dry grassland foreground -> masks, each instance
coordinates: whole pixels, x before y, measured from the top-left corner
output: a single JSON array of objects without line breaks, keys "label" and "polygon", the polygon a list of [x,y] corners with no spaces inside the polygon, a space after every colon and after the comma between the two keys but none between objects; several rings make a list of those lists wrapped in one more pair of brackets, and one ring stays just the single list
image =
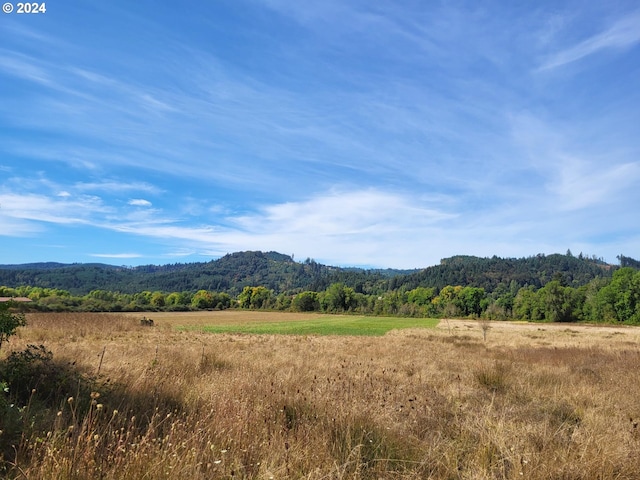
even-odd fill
[{"label": "dry grassland foreground", "polygon": [[[30,344],[46,346],[29,362],[32,382],[12,431],[7,419],[1,435],[6,478],[25,479],[594,479],[640,479],[640,367],[639,330],[635,328],[606,328],[569,325],[491,323],[484,338],[479,322],[443,321],[437,329],[396,330],[380,337],[247,335],[218,335],[176,330],[170,318],[156,320],[154,327],[142,326],[135,316],[97,314],[33,314],[0,355],[5,363],[9,353],[23,351]],[[52,359],[44,359],[46,349],[54,354]]]}]

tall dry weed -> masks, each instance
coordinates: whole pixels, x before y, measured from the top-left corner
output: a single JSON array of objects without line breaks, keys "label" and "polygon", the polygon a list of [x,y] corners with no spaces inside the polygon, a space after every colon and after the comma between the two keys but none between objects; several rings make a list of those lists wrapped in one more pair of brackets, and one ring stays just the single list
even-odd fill
[{"label": "tall dry weed", "polygon": [[[623,335],[600,339],[597,332],[536,331],[532,340],[530,331],[506,330],[495,323],[485,343],[477,330],[427,330],[397,331],[380,338],[213,335],[138,326],[134,317],[39,317],[20,332],[22,344],[43,341],[58,360],[100,373],[96,391],[41,411],[37,428],[29,428],[27,417],[22,441],[16,446],[18,454],[7,467],[7,478],[110,479],[170,478],[175,479],[245,478],[338,479],[398,478],[527,479],[570,478],[637,479],[640,409],[637,398],[640,375],[640,351]],[[74,409],[81,400],[90,406],[82,412]]]}]

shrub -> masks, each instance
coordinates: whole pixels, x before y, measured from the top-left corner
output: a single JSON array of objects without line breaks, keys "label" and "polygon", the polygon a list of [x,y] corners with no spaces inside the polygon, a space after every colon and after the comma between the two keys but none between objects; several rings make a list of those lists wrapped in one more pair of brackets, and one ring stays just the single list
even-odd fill
[{"label": "shrub", "polygon": [[24,314],[13,313],[9,310],[12,302],[0,303],[0,349],[2,346],[3,342],[8,340],[11,336],[15,335],[18,327],[26,325]]},{"label": "shrub", "polygon": [[0,366],[0,376],[7,385],[12,403],[22,406],[35,402],[46,408],[55,409],[70,396],[78,397],[83,396],[87,397],[96,387],[97,379],[82,372],[73,363],[60,363],[54,362],[52,352],[42,345],[29,344],[25,350],[12,352]]}]

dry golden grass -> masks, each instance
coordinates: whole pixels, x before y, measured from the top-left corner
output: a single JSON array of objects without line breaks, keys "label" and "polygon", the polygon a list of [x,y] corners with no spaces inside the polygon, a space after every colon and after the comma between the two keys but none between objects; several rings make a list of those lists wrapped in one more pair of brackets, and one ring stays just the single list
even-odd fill
[{"label": "dry golden grass", "polygon": [[[79,399],[61,403],[23,439],[8,478],[49,479],[205,479],[220,478],[359,479],[363,478],[442,479],[639,479],[640,358],[639,329],[592,328],[570,325],[492,323],[485,342],[478,323],[451,321],[436,329],[394,331],[382,337],[216,335],[177,331],[171,326],[208,321],[195,315],[153,315],[156,327],[139,326],[139,316],[93,314],[29,315],[28,324],[9,345],[16,351],[31,343],[44,343],[57,361],[71,363],[110,380],[84,413],[74,409]],[[251,312],[257,322],[269,314]],[[236,320],[247,312],[227,312]],[[213,312],[218,320],[226,313]]]}]

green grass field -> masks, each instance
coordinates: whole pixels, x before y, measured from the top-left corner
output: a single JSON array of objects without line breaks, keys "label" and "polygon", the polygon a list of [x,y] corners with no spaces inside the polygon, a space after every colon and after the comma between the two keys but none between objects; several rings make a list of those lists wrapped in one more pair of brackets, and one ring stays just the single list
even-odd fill
[{"label": "green grass field", "polygon": [[385,317],[376,317],[349,315],[301,315],[273,312],[264,312],[257,316],[253,315],[244,319],[242,314],[229,315],[235,311],[228,314],[212,313],[208,323],[207,318],[199,317],[197,322],[184,324],[176,323],[182,318],[178,315],[173,319],[167,318],[174,327],[182,330],[199,331],[209,333],[283,334],[294,335],[342,335],[365,336],[381,336],[394,329],[418,328],[433,328],[439,323],[438,319]]}]

